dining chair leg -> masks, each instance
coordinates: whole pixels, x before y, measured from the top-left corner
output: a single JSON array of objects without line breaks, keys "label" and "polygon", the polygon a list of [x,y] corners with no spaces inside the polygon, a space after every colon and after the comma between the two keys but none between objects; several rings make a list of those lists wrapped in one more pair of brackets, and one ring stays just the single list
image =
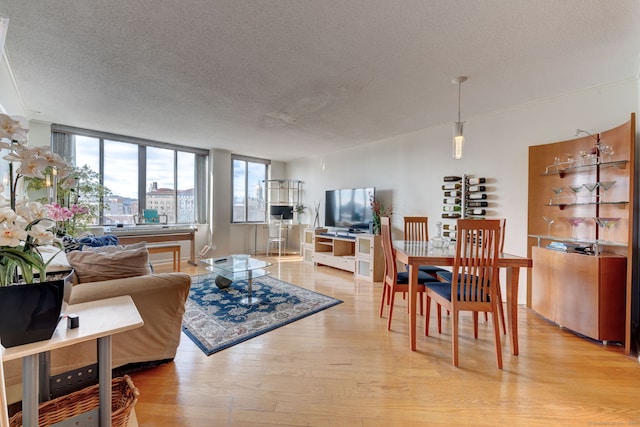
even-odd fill
[{"label": "dining chair leg", "polygon": [[497,306],[498,304],[498,312],[500,320],[502,327],[503,334],[506,335],[507,333],[505,321],[504,310],[504,306],[502,300],[500,288],[498,287],[497,291],[498,297]]},{"label": "dining chair leg", "polygon": [[496,360],[498,369],[503,369],[502,353],[501,342],[500,335],[501,335],[499,326],[499,322],[497,316],[497,307],[494,307],[494,311],[492,314],[495,341],[496,349]]},{"label": "dining chair leg", "polygon": [[381,299],[380,310],[379,317],[383,317],[385,303],[386,301],[388,305],[388,298],[389,288],[388,286],[385,282],[383,285],[383,291]]},{"label": "dining chair leg", "polygon": [[429,330],[431,306],[431,298],[427,294],[426,299],[426,303],[425,324],[425,336],[429,336]]},{"label": "dining chair leg", "polygon": [[442,334],[442,325],[441,314],[442,308],[440,304],[437,304],[437,323],[438,333],[441,334]]},{"label": "dining chair leg", "polygon": [[459,332],[459,313],[457,310],[453,310],[452,317],[452,359],[453,365],[457,367],[459,364],[458,350]]},{"label": "dining chair leg", "polygon": [[390,332],[391,328],[391,324],[393,312],[395,296],[396,291],[395,293],[390,287],[390,301],[389,306],[388,323],[387,328]]},{"label": "dining chair leg", "polygon": [[477,339],[478,339],[478,312],[476,311],[474,311],[472,315],[473,317],[473,322],[474,338]]}]

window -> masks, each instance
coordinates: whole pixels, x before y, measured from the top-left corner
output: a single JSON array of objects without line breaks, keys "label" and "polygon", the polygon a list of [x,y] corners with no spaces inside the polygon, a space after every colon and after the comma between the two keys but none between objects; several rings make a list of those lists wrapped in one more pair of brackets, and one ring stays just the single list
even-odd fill
[{"label": "window", "polygon": [[[99,174],[103,185],[113,193],[106,202],[107,206],[101,214],[100,221],[95,222],[103,225],[154,222],[185,224],[206,222],[206,170],[208,150],[181,146],[57,125],[52,125],[52,150],[79,167],[86,165]],[[147,212],[152,209],[158,212]]]},{"label": "window", "polygon": [[270,163],[268,160],[256,159],[238,156],[232,156],[232,223],[259,222],[265,222],[266,218],[265,209],[265,193],[263,183],[267,178],[268,167]]}]

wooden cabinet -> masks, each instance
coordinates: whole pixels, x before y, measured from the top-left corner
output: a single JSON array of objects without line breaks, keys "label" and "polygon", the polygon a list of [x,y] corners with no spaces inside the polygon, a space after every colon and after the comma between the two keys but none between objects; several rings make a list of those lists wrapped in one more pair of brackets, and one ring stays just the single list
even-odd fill
[{"label": "wooden cabinet", "polygon": [[527,304],[537,312],[557,324],[596,340],[625,342],[625,353],[630,354],[632,267],[634,226],[635,128],[635,113],[628,122],[599,134],[548,144],[529,147],[529,164],[528,255],[533,258],[533,267],[528,274],[529,283]]},{"label": "wooden cabinet", "polygon": [[381,239],[381,235],[363,234],[356,236],[355,253],[355,278],[362,279],[373,282],[378,282],[382,281],[384,273],[384,262]]},{"label": "wooden cabinet", "polygon": [[592,256],[574,253],[567,253],[534,246],[532,250],[533,265],[532,276],[532,308],[541,315],[563,327],[600,341],[624,341],[625,319],[626,257],[612,254]]}]

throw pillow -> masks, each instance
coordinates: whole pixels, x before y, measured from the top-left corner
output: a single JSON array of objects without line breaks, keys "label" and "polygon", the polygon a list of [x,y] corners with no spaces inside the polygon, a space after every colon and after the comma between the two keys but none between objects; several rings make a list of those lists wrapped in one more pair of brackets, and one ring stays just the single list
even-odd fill
[{"label": "throw pillow", "polygon": [[121,250],[114,252],[106,252],[74,251],[67,254],[68,262],[74,269],[80,283],[108,280],[151,274],[151,270],[149,267],[149,255],[146,248],[139,248],[131,250]]}]

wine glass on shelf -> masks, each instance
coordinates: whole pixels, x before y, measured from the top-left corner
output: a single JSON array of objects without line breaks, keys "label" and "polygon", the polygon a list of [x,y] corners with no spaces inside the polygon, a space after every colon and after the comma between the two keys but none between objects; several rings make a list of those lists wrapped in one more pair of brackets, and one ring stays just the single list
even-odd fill
[{"label": "wine glass on shelf", "polygon": [[573,165],[574,161],[574,153],[568,153],[567,156],[567,161],[570,169]]},{"label": "wine glass on shelf", "polygon": [[553,216],[543,216],[542,218],[547,224],[548,228],[548,232],[547,236],[551,236],[551,226],[557,219],[557,217]]},{"label": "wine glass on shelf", "polygon": [[598,217],[594,217],[594,219],[597,224],[601,229],[603,233],[603,238],[606,230],[606,234],[607,240],[611,241],[609,234],[611,229],[614,228],[620,219],[621,218],[610,218]]},{"label": "wine glass on shelf", "polygon": [[585,166],[586,164],[587,157],[589,153],[586,151],[585,150],[581,150],[579,153],[580,158],[581,156],[582,161],[582,165]]},{"label": "wine glass on shelf", "polygon": [[585,188],[589,191],[591,195],[591,199],[593,200],[594,196],[594,191],[598,186],[599,185],[596,181],[595,183],[587,183],[583,184],[584,188]]},{"label": "wine glass on shelf", "polygon": [[615,181],[603,181],[599,182],[599,187],[603,189],[602,200],[606,199],[605,198],[606,192],[617,182]]},{"label": "wine glass on shelf", "polygon": [[606,155],[607,157],[607,161],[610,162],[611,162],[612,156],[615,152],[615,150],[613,146],[611,145],[603,145],[601,149],[601,154]]},{"label": "wine glass on shelf", "polygon": [[583,189],[583,185],[581,184],[573,184],[568,187],[574,192],[575,196],[575,201],[577,204],[578,200],[578,193]]},{"label": "wine glass on shelf", "polygon": [[[564,190],[564,187],[552,187],[551,189],[555,195],[555,197],[556,195],[555,200],[557,204],[559,194]],[[553,204],[554,200],[554,199],[551,199],[550,204]]]},{"label": "wine glass on shelf", "polygon": [[575,239],[577,239],[577,227],[584,222],[585,218],[583,217],[568,217],[567,220],[571,226],[573,231],[571,236]]}]

